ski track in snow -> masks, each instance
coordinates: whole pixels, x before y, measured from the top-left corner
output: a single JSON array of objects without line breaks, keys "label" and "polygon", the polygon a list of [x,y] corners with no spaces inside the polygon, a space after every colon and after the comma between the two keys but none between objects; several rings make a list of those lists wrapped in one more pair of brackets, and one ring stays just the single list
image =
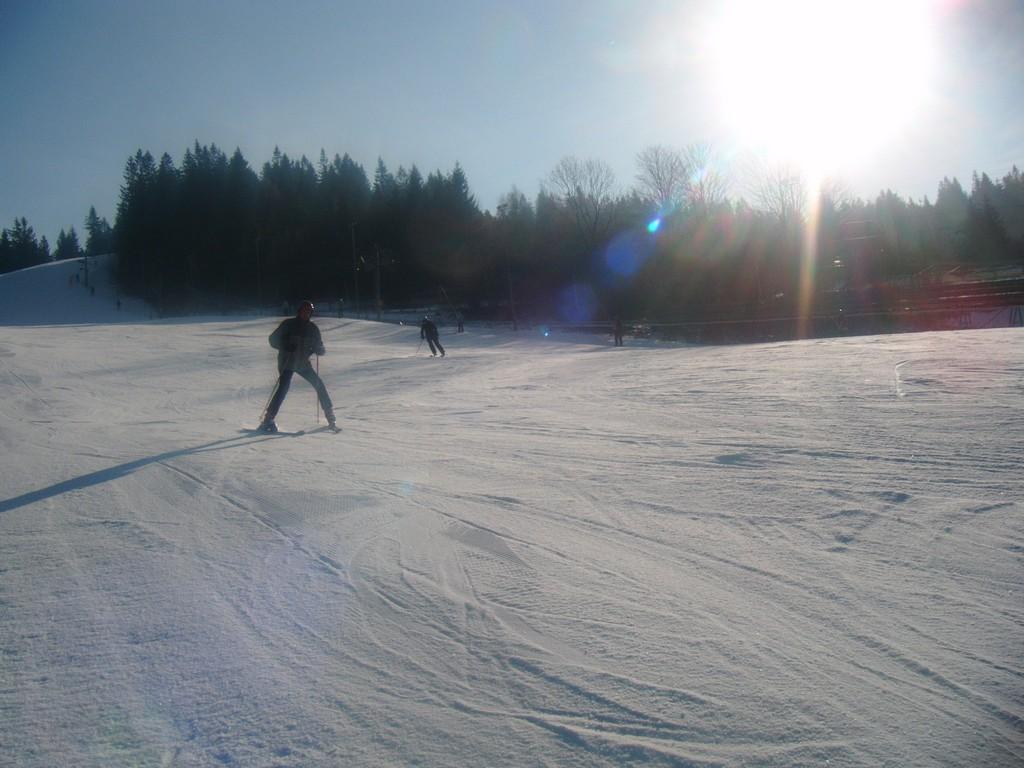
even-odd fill
[{"label": "ski track in snow", "polygon": [[[1019,328],[728,347],[640,346],[612,349],[595,337],[545,339],[476,327],[444,339],[450,353],[443,361],[415,356],[416,328],[325,318],[323,373],[345,431],[281,437],[237,432],[256,419],[272,384],[274,358],[265,341],[275,319],[6,327],[0,347],[0,717],[0,765],[304,766],[319,765],[1012,766],[1024,761],[1022,446],[1024,442],[1024,338]],[[296,381],[278,420],[285,429],[315,429],[312,390]]]}]

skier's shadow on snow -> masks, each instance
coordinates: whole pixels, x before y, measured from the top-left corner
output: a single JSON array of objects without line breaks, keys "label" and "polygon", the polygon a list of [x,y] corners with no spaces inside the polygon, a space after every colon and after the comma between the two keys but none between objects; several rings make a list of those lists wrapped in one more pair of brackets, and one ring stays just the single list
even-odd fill
[{"label": "skier's shadow on snow", "polygon": [[222,450],[269,440],[280,439],[274,435],[241,435],[237,437],[219,440],[193,447],[174,450],[135,460],[57,483],[48,487],[20,495],[0,502],[0,514],[68,492],[82,489],[126,476],[147,465],[191,454]]}]

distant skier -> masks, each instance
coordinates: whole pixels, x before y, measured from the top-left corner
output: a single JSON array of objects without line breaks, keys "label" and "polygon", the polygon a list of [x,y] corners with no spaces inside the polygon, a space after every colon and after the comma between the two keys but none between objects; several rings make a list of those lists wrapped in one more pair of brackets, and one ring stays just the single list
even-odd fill
[{"label": "distant skier", "polygon": [[614,319],[614,325],[613,329],[614,333],[614,346],[623,346],[623,325],[620,317],[616,316]]},{"label": "distant skier", "polygon": [[333,405],[323,382],[308,361],[311,355],[325,355],[325,350],[319,328],[310,320],[315,308],[310,301],[302,301],[299,306],[297,316],[283,321],[269,337],[270,346],[278,351],[278,365],[279,377],[274,391],[258,430],[270,433],[277,432],[275,418],[288,392],[293,374],[297,373],[311,384],[315,389],[329,425],[333,429],[337,429]]},{"label": "distant skier", "polygon": [[432,356],[436,356],[439,350],[441,356],[445,357],[445,351],[439,340],[439,333],[437,327],[431,320],[429,316],[425,316],[421,324],[421,340],[426,339],[431,351]]},{"label": "distant skier", "polygon": [[461,311],[456,311],[457,333],[464,333],[464,317]]}]

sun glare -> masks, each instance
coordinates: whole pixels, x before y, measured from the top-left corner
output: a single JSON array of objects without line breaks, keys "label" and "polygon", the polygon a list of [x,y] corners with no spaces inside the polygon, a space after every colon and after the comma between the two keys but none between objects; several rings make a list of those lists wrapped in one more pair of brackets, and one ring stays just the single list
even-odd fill
[{"label": "sun glare", "polygon": [[835,172],[867,157],[872,151],[897,137],[915,119],[926,96],[935,66],[931,4],[928,0],[732,0],[718,4],[705,37],[706,57],[721,119],[739,144],[771,160],[794,163],[812,176]]}]

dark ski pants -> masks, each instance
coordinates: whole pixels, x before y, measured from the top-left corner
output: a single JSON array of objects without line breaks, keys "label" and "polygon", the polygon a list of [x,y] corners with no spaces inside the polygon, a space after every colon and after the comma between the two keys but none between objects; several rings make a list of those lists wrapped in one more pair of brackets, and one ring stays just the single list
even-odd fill
[{"label": "dark ski pants", "polygon": [[443,357],[445,355],[445,351],[438,338],[429,336],[426,339],[432,355],[436,355],[438,350]]},{"label": "dark ski pants", "polygon": [[323,411],[329,417],[333,415],[333,405],[323,381],[311,367],[305,367],[296,371],[288,370],[281,371],[273,396],[267,409],[265,418],[269,421],[275,419],[280,408],[289,390],[293,373],[297,373],[312,385],[316,391]]}]

